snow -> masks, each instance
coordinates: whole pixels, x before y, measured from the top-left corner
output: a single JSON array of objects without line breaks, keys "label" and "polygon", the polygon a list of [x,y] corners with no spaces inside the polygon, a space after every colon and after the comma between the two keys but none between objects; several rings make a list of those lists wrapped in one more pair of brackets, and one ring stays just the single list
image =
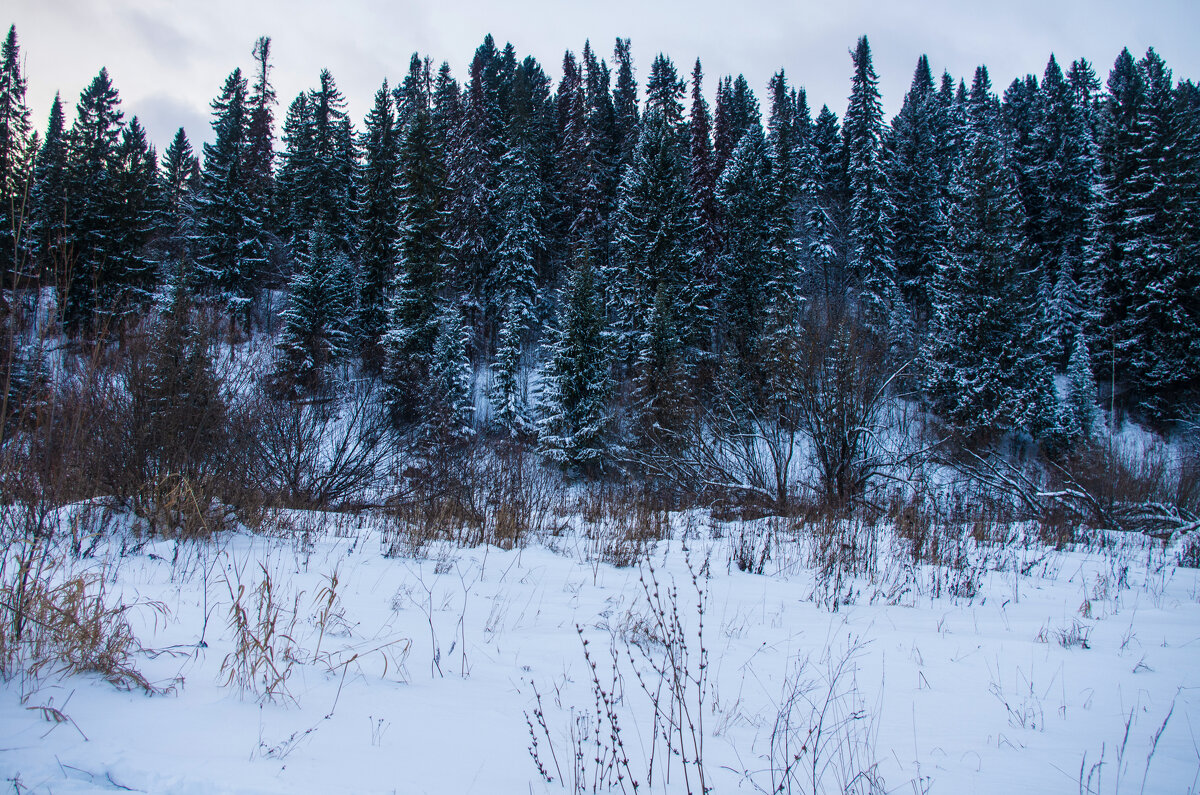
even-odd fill
[{"label": "snow", "polygon": [[[1058,552],[1022,535],[1008,546],[969,545],[979,587],[973,598],[934,595],[935,568],[908,566],[891,531],[881,528],[881,563],[874,577],[848,580],[852,601],[820,599],[811,532],[777,519],[726,525],[699,511],[672,515],[672,538],[654,544],[642,566],[619,568],[595,560],[596,544],[581,517],[564,517],[562,531],[513,550],[434,542],[417,558],[386,558],[385,526],[372,517],[293,513],[287,526],[309,529],[270,536],[234,533],[203,544],[157,540],[129,552],[129,538],[108,538],[75,569],[108,573],[110,594],[128,603],[166,605],[166,619],[147,607],[130,612],[140,641],[154,653],[139,654],[138,667],[163,694],[123,692],[94,676],[7,681],[0,689],[0,772],[19,792],[137,791],[195,793],[357,792],[490,793],[561,791],[549,744],[570,787],[571,730],[596,712],[592,679],[577,626],[610,696],[612,649],[617,649],[624,695],[616,704],[631,770],[646,792],[684,792],[683,766],[659,747],[653,784],[645,777],[654,710],[633,675],[662,651],[642,581],[674,586],[692,673],[707,684],[686,690],[702,718],[704,774],[714,792],[771,791],[771,735],[790,682],[804,684],[792,724],[808,730],[811,704],[846,720],[826,722],[825,789],[831,790],[850,756],[874,768],[889,792],[1075,792],[1095,764],[1090,791],[1196,792],[1200,773],[1200,573],[1171,565],[1170,554],[1130,536],[1098,536],[1082,547]],[[226,684],[221,665],[234,648],[228,608],[240,581],[247,606],[264,570],[270,573],[284,628],[295,605],[288,692],[271,702]],[[742,572],[731,561],[735,540],[746,532],[776,539],[762,575]],[[322,590],[336,570],[338,598],[321,636]],[[557,781],[543,782],[529,754],[531,725],[538,736],[540,759]],[[828,705],[829,672],[839,661],[846,665]],[[697,574],[705,606],[700,630],[692,574]],[[548,738],[537,725],[535,688],[542,698]],[[56,707],[69,721],[48,721],[39,706]]]}]

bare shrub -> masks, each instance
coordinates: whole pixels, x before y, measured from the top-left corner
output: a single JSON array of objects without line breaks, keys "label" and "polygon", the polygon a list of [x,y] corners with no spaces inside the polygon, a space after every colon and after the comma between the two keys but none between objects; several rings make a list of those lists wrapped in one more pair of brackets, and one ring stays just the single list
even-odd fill
[{"label": "bare shrub", "polygon": [[418,553],[434,541],[447,540],[467,547],[486,543],[509,549],[522,545],[531,537],[549,530],[555,510],[563,501],[561,477],[540,463],[535,455],[518,443],[503,444],[493,451],[476,439],[461,446],[456,456],[407,468],[404,474],[405,486],[390,499],[384,545],[386,554]]},{"label": "bare shrub", "polygon": [[747,771],[747,777],[759,792],[792,793],[840,792],[850,795],[870,795],[887,792],[875,755],[875,725],[871,711],[864,701],[857,682],[857,664],[864,646],[859,640],[850,640],[844,650],[826,649],[816,664],[807,659],[798,660],[785,679],[781,701],[772,728],[765,770]]},{"label": "bare shrub", "polygon": [[1061,459],[1019,462],[997,452],[960,448],[947,462],[976,484],[995,493],[1007,495],[1017,507],[1016,518],[1036,520],[1045,526],[1046,540],[1057,545],[1074,540],[1073,530],[1080,527],[1138,532],[1165,539],[1200,528],[1200,516],[1195,512],[1186,462],[1177,461],[1163,442],[1153,442],[1144,447],[1111,442],[1084,446]]},{"label": "bare shrub", "polygon": [[259,391],[252,397],[255,421],[254,462],[250,473],[257,488],[277,505],[289,507],[326,508],[370,501],[370,490],[380,481],[390,450],[385,414],[376,396],[368,384],[355,384],[341,394],[326,400],[305,402],[281,400]]},{"label": "bare shrub", "polygon": [[857,600],[861,590],[860,578],[870,578],[878,572],[878,526],[857,515],[844,520],[826,514],[807,528],[811,534],[809,553],[809,566],[814,572],[815,582],[812,596],[813,602],[835,613],[841,606],[853,604]]},{"label": "bare shrub", "polygon": [[732,562],[741,571],[759,575],[763,574],[770,557],[774,535],[772,526],[763,527],[762,523],[741,523],[731,541],[730,553]]},{"label": "bare shrub", "polygon": [[[537,704],[532,715],[525,713],[531,740],[529,751],[539,773],[547,783],[555,782],[575,793],[606,791],[618,787],[624,792],[659,786],[667,789],[700,793],[709,791],[711,780],[704,767],[704,716],[710,708],[711,688],[708,679],[708,651],[705,643],[704,620],[707,604],[706,578],[707,561],[698,568],[687,559],[695,608],[690,611],[675,585],[660,584],[652,565],[644,564],[639,577],[644,611],[636,632],[624,635],[619,648],[615,635],[610,644],[611,667],[600,664],[581,628],[577,628],[591,676],[592,709],[573,708],[568,732],[571,756],[558,753],[535,685]],[[648,738],[644,738],[640,756],[630,754],[621,716],[633,703],[623,684],[630,675],[636,680],[653,728]],[[562,760],[572,762],[565,775]]]},{"label": "bare shrub", "polygon": [[589,558],[594,562],[603,562],[620,568],[632,566],[644,560],[654,545],[670,534],[670,512],[661,495],[649,489],[627,486],[622,488],[607,488],[600,491],[602,498],[592,512],[597,521],[588,524],[587,534]]}]

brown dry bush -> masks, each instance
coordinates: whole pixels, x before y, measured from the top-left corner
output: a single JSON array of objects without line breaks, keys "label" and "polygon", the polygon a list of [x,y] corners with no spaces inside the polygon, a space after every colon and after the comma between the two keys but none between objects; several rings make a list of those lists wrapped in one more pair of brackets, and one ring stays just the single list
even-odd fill
[{"label": "brown dry bush", "polygon": [[540,463],[532,453],[516,443],[502,444],[492,450],[480,440],[471,440],[451,449],[428,451],[422,466],[410,466],[403,474],[404,488],[392,497],[386,512],[385,552],[390,555],[419,554],[433,541],[449,541],[462,546],[490,544],[506,549],[514,548],[551,529],[555,507],[562,503],[562,477]]}]

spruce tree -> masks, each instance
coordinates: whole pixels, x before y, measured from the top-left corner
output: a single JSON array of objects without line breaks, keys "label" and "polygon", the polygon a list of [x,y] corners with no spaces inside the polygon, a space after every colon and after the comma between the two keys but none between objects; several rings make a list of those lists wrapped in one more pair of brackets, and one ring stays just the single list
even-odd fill
[{"label": "spruce tree", "polygon": [[636,144],[639,119],[637,88],[632,59],[630,40],[617,38],[614,49],[614,62],[617,68],[617,75],[612,98],[617,136],[617,140],[620,151],[619,171],[622,172],[632,158],[633,150]]},{"label": "spruce tree", "polygon": [[1085,334],[1080,329],[1073,340],[1067,368],[1067,394],[1061,413],[1063,418],[1060,422],[1067,439],[1088,441],[1093,437],[1096,420],[1098,415],[1097,390]]},{"label": "spruce tree", "polygon": [[396,222],[399,206],[397,178],[398,162],[398,147],[391,93],[385,80],[375,96],[375,104],[365,120],[362,144],[363,158],[358,216],[360,221],[360,290],[356,323],[360,349],[367,364],[376,368],[381,362],[380,340],[387,323],[387,290],[395,277],[398,260],[398,230]]},{"label": "spruce tree", "polygon": [[18,270],[24,270],[27,266],[29,236],[27,227],[35,151],[31,146],[30,131],[30,113],[25,100],[26,82],[21,70],[21,62],[15,26],[12,26],[0,50],[0,274],[10,286]]},{"label": "spruce tree", "polygon": [[612,388],[603,306],[597,290],[590,248],[586,242],[579,247],[568,285],[560,304],[556,331],[543,377],[544,390],[540,405],[541,417],[538,423],[539,447],[545,457],[574,473],[595,473],[603,470],[611,452],[611,416],[609,404]]},{"label": "spruce tree", "polygon": [[308,93],[304,92],[298,95],[290,105],[283,126],[284,150],[276,181],[276,192],[274,208],[274,223],[293,256],[299,256],[303,251],[317,214],[313,189],[316,170],[313,113]]},{"label": "spruce tree", "polygon": [[313,232],[305,260],[294,276],[289,287],[288,304],[282,315],[283,328],[277,346],[279,357],[275,365],[274,379],[277,389],[283,394],[295,396],[321,389],[329,384],[332,367],[350,353],[352,348],[351,324],[353,304],[353,287],[348,259],[338,248],[336,240],[319,228]]},{"label": "spruce tree", "polygon": [[768,294],[764,287],[773,277],[771,229],[776,211],[773,167],[762,128],[749,129],[735,149],[718,183],[717,198],[723,217],[723,244],[719,262],[720,301],[727,357],[735,364],[735,370],[741,379],[758,372],[758,355]]},{"label": "spruce tree", "polygon": [[927,392],[935,407],[957,432],[976,441],[1001,433],[1020,429],[1038,435],[1054,428],[1053,374],[1044,350],[1045,334],[1039,323],[1033,275],[1026,270],[1021,254],[1021,208],[998,120],[999,110],[984,67],[978,68],[970,95],[965,147],[955,172],[949,216],[951,233],[947,255],[935,274],[929,338],[924,352]]},{"label": "spruce tree", "polygon": [[247,84],[239,68],[235,69],[226,80],[220,96],[212,103],[215,142],[204,145],[204,161],[201,179],[202,188],[198,200],[198,273],[200,281],[243,323],[250,323],[252,306],[266,259],[262,243],[264,218],[251,199],[250,176],[247,167],[249,117],[247,111]]},{"label": "spruce tree", "polygon": [[123,122],[119,94],[113,86],[106,70],[102,69],[80,96],[76,117],[69,138],[65,223],[61,250],[72,254],[58,274],[61,321],[69,331],[92,331],[121,309],[123,290],[121,275],[108,266],[115,262],[115,229],[119,204],[114,175]]},{"label": "spruce tree", "polygon": [[158,264],[148,246],[159,230],[161,207],[156,151],[149,144],[143,129],[135,115],[124,129],[116,155],[113,178],[118,204],[113,233],[113,271],[120,274],[127,293],[129,306],[146,306],[156,286]]},{"label": "spruce tree", "polygon": [[1052,287],[1047,303],[1053,354],[1058,362],[1066,363],[1077,332],[1085,326],[1085,315],[1092,303],[1081,293],[1081,286],[1090,281],[1086,268],[1086,250],[1093,233],[1095,208],[1096,152],[1086,106],[1082,105],[1076,92],[1069,84],[1052,55],[1037,96],[1033,138],[1036,146],[1030,174],[1038,197],[1029,210],[1039,213],[1028,221],[1030,253],[1044,283]]},{"label": "spruce tree", "polygon": [[701,237],[700,246],[703,256],[703,264],[709,288],[715,287],[715,260],[718,250],[719,239],[718,216],[715,196],[717,177],[711,133],[711,119],[707,102],[703,94],[701,61],[697,58],[692,74],[691,105],[688,123],[689,141],[690,190],[696,227]]},{"label": "spruce tree", "polygon": [[471,398],[471,370],[466,348],[467,342],[467,331],[463,324],[460,310],[448,301],[438,311],[435,322],[437,331],[431,353],[427,380],[422,390],[423,402],[423,433],[437,445],[451,445],[469,438],[472,434],[473,405]]},{"label": "spruce tree", "polygon": [[386,388],[385,398],[396,422],[410,422],[420,417],[420,387],[425,383],[437,329],[436,317],[447,257],[445,196],[446,184],[445,164],[435,136],[430,112],[426,106],[417,105],[409,115],[401,135],[399,153],[400,261],[389,308],[389,324],[383,340],[385,354],[384,377]]},{"label": "spruce tree", "polygon": [[191,273],[195,231],[195,204],[199,188],[200,172],[199,163],[183,128],[179,128],[171,143],[163,154],[160,191],[162,199],[160,222],[161,246],[167,270],[186,275],[185,283],[194,277]]},{"label": "spruce tree", "polygon": [[735,79],[727,76],[719,83],[714,112],[714,142],[716,173],[720,175],[724,170],[729,160],[744,134],[753,127],[761,127],[761,115],[758,103],[744,76],[740,75]]},{"label": "spruce tree", "polygon": [[887,220],[892,213],[883,166],[882,148],[884,125],[877,77],[871,62],[871,55],[867,38],[862,36],[853,55],[854,71],[850,101],[842,126],[850,200],[849,236],[851,273],[856,283],[866,322],[877,335],[901,341],[908,333],[904,308],[899,298],[895,265],[891,252],[892,242]]},{"label": "spruce tree", "polygon": [[847,286],[847,269],[849,213],[849,192],[843,160],[842,136],[836,115],[826,106],[822,106],[814,123],[812,140],[815,154],[816,202],[808,220],[813,239],[811,257],[814,264],[809,293],[840,300]]},{"label": "spruce tree", "polygon": [[1130,213],[1122,219],[1122,237],[1127,241],[1124,275],[1130,287],[1128,314],[1114,331],[1118,363],[1135,390],[1135,402],[1156,419],[1170,419],[1179,412],[1182,403],[1194,399],[1198,388],[1200,312],[1195,308],[1200,289],[1195,212],[1198,206],[1195,170],[1197,166],[1195,106],[1175,91],[1170,70],[1152,48],[1138,64],[1144,90],[1131,141],[1136,166],[1126,187]]},{"label": "spruce tree", "polygon": [[68,142],[60,96],[56,94],[51,107],[46,134],[37,157],[34,173],[31,220],[31,233],[38,275],[44,275],[62,268],[66,257],[64,247],[67,235],[65,226],[67,206]]},{"label": "spruce tree", "polygon": [[890,216],[886,219],[893,237],[893,251],[900,288],[918,328],[926,323],[930,314],[929,292],[932,276],[941,257],[945,228],[939,152],[945,134],[942,123],[941,105],[926,56],[921,56],[900,112],[893,121],[884,146]]},{"label": "spruce tree", "polygon": [[688,144],[678,105],[682,88],[669,61],[660,56],[651,77],[659,82],[655,91],[650,93],[633,158],[622,181],[616,219],[616,239],[621,269],[614,280],[617,293],[617,329],[624,354],[631,357],[662,285],[681,303],[677,308],[676,320],[704,340],[699,294],[695,280],[698,248],[689,188]]},{"label": "spruce tree", "polygon": [[309,103],[312,110],[313,154],[311,189],[315,215],[313,222],[321,224],[340,251],[348,254],[353,251],[356,232],[354,213],[355,205],[354,175],[356,170],[357,154],[352,126],[345,110],[346,101],[328,70],[322,70],[319,77],[319,86],[310,92]]},{"label": "spruce tree", "polygon": [[275,90],[270,81],[270,54],[271,38],[263,35],[256,40],[252,53],[255,63],[254,83],[251,87],[248,102],[247,150],[245,156],[248,200],[255,216],[263,220],[260,235],[260,246],[265,253],[270,247],[271,209],[274,203],[274,160],[274,109],[277,102]]},{"label": "spruce tree", "polygon": [[493,368],[495,379],[491,399],[496,422],[509,433],[518,433],[528,429],[529,414],[521,370],[527,344],[531,341],[536,327],[537,277],[538,264],[546,255],[547,244],[545,212],[548,204],[548,192],[539,172],[533,149],[521,122],[517,120],[509,136],[514,143],[501,161],[497,200],[502,238],[497,254],[496,285],[491,289],[499,298],[500,315],[496,360]]}]

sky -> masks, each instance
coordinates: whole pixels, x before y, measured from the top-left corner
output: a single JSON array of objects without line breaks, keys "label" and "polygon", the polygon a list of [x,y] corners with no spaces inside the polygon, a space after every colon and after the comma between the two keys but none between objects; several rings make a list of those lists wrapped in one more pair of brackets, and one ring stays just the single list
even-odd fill
[{"label": "sky", "polygon": [[965,0],[794,0],[785,3],[756,0],[665,2],[658,0],[545,0],[538,2],[471,0],[320,0],[8,0],[6,22],[16,24],[35,127],[43,130],[54,94],[61,91],[69,125],[80,91],[106,66],[121,96],[126,116],[137,115],[161,151],[181,125],[195,142],[212,139],[210,103],[233,68],[252,69],[251,47],[260,34],[272,37],[273,80],[280,102],[277,125],[295,95],[316,85],[321,69],[328,68],[347,99],[351,118],[359,125],[383,79],[399,82],[414,51],[448,63],[461,82],[476,47],[490,31],[500,46],[511,41],[520,56],[534,55],[557,83],[564,50],[581,51],[585,40],[610,61],[615,37],[630,37],[639,80],[643,81],[657,52],[668,54],[685,76],[699,56],[710,102],[719,76],[743,73],[765,107],[767,80],[782,67],[791,84],[806,87],[813,111],[825,103],[841,117],[850,88],[851,51],[860,35],[868,35],[887,116],[898,112],[919,55],[928,54],[932,69],[969,80],[977,64],[986,63],[997,91],[1027,73],[1041,75],[1052,52],[1064,66],[1080,56],[1092,61],[1102,82],[1123,46],[1139,57],[1152,45],[1179,79],[1200,79],[1200,0],[1006,0],[1002,3]]}]

